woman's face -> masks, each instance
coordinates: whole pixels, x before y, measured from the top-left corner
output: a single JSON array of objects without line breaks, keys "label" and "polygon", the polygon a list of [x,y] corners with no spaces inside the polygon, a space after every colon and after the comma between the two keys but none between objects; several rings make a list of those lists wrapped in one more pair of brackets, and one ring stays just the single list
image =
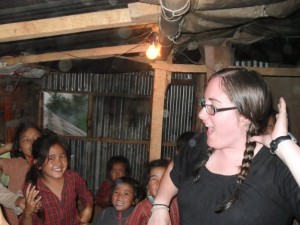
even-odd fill
[{"label": "woman's face", "polygon": [[[246,132],[247,128],[242,122],[242,116],[238,113],[236,109],[232,110],[218,112],[213,115],[208,114],[204,107],[199,113],[199,117],[203,122],[207,129],[207,145],[215,149],[232,148],[240,147],[241,145],[245,145],[246,137]],[[225,93],[222,89],[221,84],[221,80],[218,76],[209,82],[204,94],[205,103],[213,105],[218,108],[236,107],[229,99]],[[243,138],[241,138],[241,134]]]},{"label": "woman's face", "polygon": [[30,158],[32,155],[32,145],[35,140],[41,136],[40,132],[38,131],[34,128],[29,128],[24,132],[22,133],[19,140],[19,144],[21,149],[20,150],[22,151],[26,158]]},{"label": "woman's face", "polygon": [[116,209],[117,211],[121,212],[127,210],[130,206],[134,204],[134,191],[132,187],[129,184],[125,183],[119,183],[121,184],[117,184],[113,191],[112,196],[112,203]]}]

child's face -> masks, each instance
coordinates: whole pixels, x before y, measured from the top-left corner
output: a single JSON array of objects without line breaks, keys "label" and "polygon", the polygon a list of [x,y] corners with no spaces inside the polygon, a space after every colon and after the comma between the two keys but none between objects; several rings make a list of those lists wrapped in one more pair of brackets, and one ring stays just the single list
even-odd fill
[{"label": "child's face", "polygon": [[121,212],[127,210],[134,202],[134,191],[132,187],[128,184],[126,183],[122,183],[117,185],[113,191],[112,198],[112,203],[116,209],[117,211]]},{"label": "child's face", "polygon": [[41,136],[40,132],[33,128],[28,128],[26,131],[21,134],[19,141],[19,143],[21,150],[24,154],[26,158],[30,158],[32,155],[32,145],[35,140]]},{"label": "child's face", "polygon": [[148,190],[150,194],[154,197],[156,197],[157,193],[160,183],[162,177],[166,169],[163,167],[156,167],[151,169],[150,174],[149,181],[147,187],[148,185]]},{"label": "child's face", "polygon": [[114,163],[110,172],[110,177],[112,181],[116,181],[115,180],[126,175],[125,168],[125,167],[124,163],[120,163],[122,162],[118,163]]},{"label": "child's face", "polygon": [[48,179],[58,179],[63,178],[64,173],[66,170],[68,165],[67,156],[62,146],[58,144],[55,144],[50,147],[47,159],[46,159],[41,168],[41,169],[43,173],[43,178]]}]

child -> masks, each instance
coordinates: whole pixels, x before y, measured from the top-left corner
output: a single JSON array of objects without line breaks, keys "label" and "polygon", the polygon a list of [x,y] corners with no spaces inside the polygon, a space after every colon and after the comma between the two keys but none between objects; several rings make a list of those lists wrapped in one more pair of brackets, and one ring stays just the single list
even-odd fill
[{"label": "child", "polygon": [[[42,131],[34,124],[30,122],[26,122],[21,124],[18,128],[15,134],[12,147],[11,145],[5,146],[6,150],[11,152],[11,158],[0,158],[0,173],[4,172],[3,173],[9,177],[8,189],[12,192],[16,194],[14,198],[13,196],[14,202],[17,198],[16,206],[24,206],[24,200],[17,196],[21,195],[25,180],[26,174],[30,167],[32,160],[32,145],[35,140],[41,135]],[[18,219],[17,214],[22,212],[21,208],[17,207],[14,210],[6,208],[4,208],[4,212],[9,224],[12,225],[18,225]],[[13,201],[10,195],[6,195],[7,199],[4,201]]]},{"label": "child", "polygon": [[[67,169],[68,165],[67,149],[57,135],[49,134],[41,137],[34,143],[32,153],[34,162],[29,171],[26,177],[26,184],[24,188],[26,203],[24,212],[20,219],[21,224],[26,225],[71,225],[88,224],[89,220],[91,219],[93,206],[93,198],[85,183],[84,179],[77,173]],[[77,196],[82,201],[84,208],[80,214],[80,216],[76,207],[76,200]],[[34,213],[38,203],[42,203],[43,208],[38,213]]]},{"label": "child", "polygon": [[117,179],[124,176],[130,176],[131,171],[129,162],[127,158],[122,156],[115,156],[110,158],[107,164],[106,169],[106,180],[102,182],[95,196],[95,204],[103,209],[109,207],[107,206],[111,206],[110,198],[112,189],[112,183]]},{"label": "child", "polygon": [[[154,199],[156,196],[161,179],[170,161],[166,159],[159,159],[150,162],[148,166],[147,173],[147,178],[146,182],[149,194],[148,198],[144,200],[137,205],[134,210],[128,218],[125,225],[147,225],[149,219],[151,215],[151,208],[155,211],[155,206],[153,205]],[[162,211],[163,210],[169,210],[171,219],[172,225],[179,225],[179,216],[178,209],[177,200],[178,199],[174,198],[170,205],[170,209],[168,206],[160,205],[156,206],[159,208],[163,207]]]},{"label": "child", "polygon": [[109,207],[103,210],[93,223],[93,225],[124,225],[127,218],[133,210],[133,206],[140,200],[141,194],[141,190],[139,184],[135,179],[128,177],[121,177],[116,180],[113,185],[113,191],[111,196],[111,200],[113,207]]}]

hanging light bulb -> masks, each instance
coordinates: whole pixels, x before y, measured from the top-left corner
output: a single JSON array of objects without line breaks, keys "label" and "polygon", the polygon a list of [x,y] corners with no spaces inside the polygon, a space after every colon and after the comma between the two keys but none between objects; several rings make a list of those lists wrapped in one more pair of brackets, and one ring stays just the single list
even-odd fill
[{"label": "hanging light bulb", "polygon": [[158,50],[154,42],[150,44],[146,52],[146,55],[148,59],[152,60],[156,59],[159,53],[158,54]]},{"label": "hanging light bulb", "polygon": [[150,44],[146,52],[146,55],[148,59],[152,60],[156,59],[159,55],[160,53],[160,49],[158,45],[156,44],[157,40],[157,35],[154,31],[150,36]]}]

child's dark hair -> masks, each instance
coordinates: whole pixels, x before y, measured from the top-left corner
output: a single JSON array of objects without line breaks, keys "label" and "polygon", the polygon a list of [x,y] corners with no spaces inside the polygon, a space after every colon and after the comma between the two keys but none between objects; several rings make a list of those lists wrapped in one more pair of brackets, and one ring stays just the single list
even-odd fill
[{"label": "child's dark hair", "polygon": [[124,164],[125,170],[125,172],[126,176],[130,176],[131,174],[131,169],[130,164],[127,158],[123,156],[114,156],[110,158],[107,164],[106,169],[106,178],[109,179],[110,179],[110,173],[112,169],[114,164],[116,163],[120,163]]},{"label": "child's dark hair", "polygon": [[25,133],[28,129],[32,128],[36,130],[41,134],[42,134],[42,131],[35,123],[31,122],[24,122],[20,124],[20,125],[17,129],[13,140],[13,144],[11,152],[11,156],[12,158],[16,158],[20,157],[25,158],[24,152],[20,151],[20,139],[24,132]]},{"label": "child's dark hair", "polygon": [[153,168],[162,167],[166,169],[168,166],[170,162],[170,160],[168,159],[157,159],[152,161],[148,164],[146,169],[145,174],[144,186],[147,186],[148,183],[150,178],[150,173]]},{"label": "child's dark hair", "polygon": [[34,163],[31,167],[26,176],[26,182],[30,182],[34,185],[37,185],[36,184],[38,177],[42,177],[43,173],[40,168],[47,159],[51,146],[57,144],[59,145],[64,149],[68,159],[69,159],[68,149],[63,141],[55,134],[46,134],[48,135],[43,135],[34,142],[32,148],[32,154],[34,162]]},{"label": "child's dark hair", "polygon": [[146,196],[144,188],[142,187],[138,181],[133,178],[126,176],[122,177],[121,177],[115,180],[112,186],[112,192],[113,192],[116,186],[123,183],[127,184],[133,188],[134,196],[134,204],[136,204],[144,199]]}]

